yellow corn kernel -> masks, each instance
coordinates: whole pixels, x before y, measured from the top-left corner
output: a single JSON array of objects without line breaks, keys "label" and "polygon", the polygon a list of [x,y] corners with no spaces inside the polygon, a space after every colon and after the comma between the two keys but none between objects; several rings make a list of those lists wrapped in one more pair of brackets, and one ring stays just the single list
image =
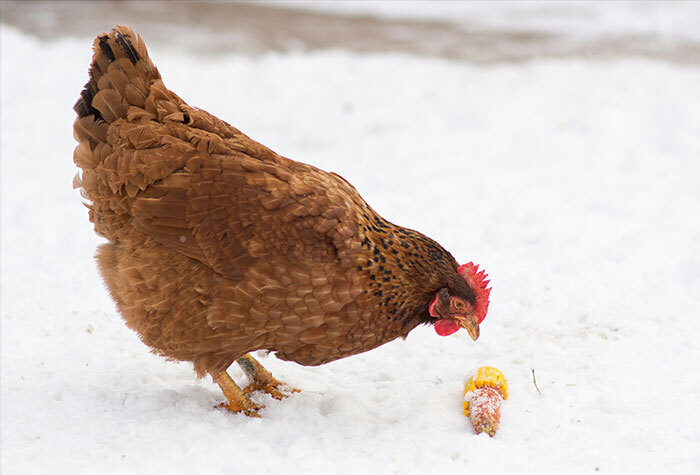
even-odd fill
[{"label": "yellow corn kernel", "polygon": [[464,394],[464,414],[469,417],[469,411],[470,397],[466,396],[477,389],[485,387],[491,387],[497,390],[503,399],[507,399],[508,395],[508,384],[506,379],[502,372],[496,368],[489,366],[484,366],[479,368],[476,372],[472,374],[466,384]]}]

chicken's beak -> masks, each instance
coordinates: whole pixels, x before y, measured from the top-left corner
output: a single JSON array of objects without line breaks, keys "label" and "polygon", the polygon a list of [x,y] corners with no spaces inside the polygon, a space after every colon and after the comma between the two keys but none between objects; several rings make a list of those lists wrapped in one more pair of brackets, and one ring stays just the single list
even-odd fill
[{"label": "chicken's beak", "polygon": [[455,316],[460,325],[466,330],[473,341],[477,340],[480,334],[479,324],[475,316],[471,315],[472,316]]}]

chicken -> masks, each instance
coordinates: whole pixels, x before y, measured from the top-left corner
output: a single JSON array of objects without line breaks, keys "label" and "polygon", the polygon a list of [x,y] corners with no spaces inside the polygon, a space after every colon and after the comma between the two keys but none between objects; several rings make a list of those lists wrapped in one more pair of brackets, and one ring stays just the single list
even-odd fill
[{"label": "chicken", "polygon": [[[280,156],[222,120],[189,105],[166,87],[148,55],[143,39],[125,26],[118,26],[109,33],[96,37],[89,79],[76,104],[74,161],[81,170],[74,182],[84,196],[96,233],[108,241],[97,250],[98,267],[123,319],[154,352],[170,359],[192,362],[199,378],[209,374],[225,393],[225,408],[254,417],[260,407],[247,397],[251,391],[262,390],[277,398],[286,397],[282,384],[249,354],[256,350],[272,350],[279,358],[305,365],[318,365],[363,352],[406,335],[419,324],[431,324],[440,335],[448,335],[463,327],[475,341],[488,308],[490,291],[485,273],[470,263],[461,266],[436,242],[418,232],[391,224],[378,215],[343,177]],[[252,382],[242,391],[226,370],[236,360]]]}]

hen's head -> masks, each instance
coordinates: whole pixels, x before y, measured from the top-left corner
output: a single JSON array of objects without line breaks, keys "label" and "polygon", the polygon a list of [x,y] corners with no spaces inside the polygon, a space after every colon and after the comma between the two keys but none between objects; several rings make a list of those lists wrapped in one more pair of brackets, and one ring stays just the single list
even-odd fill
[{"label": "hen's head", "polygon": [[438,291],[428,307],[430,316],[437,319],[434,325],[435,331],[442,336],[447,336],[464,327],[474,341],[479,337],[479,325],[484,319],[487,313],[489,304],[489,297],[491,289],[487,287],[489,281],[484,270],[479,271],[478,266],[470,262],[459,267],[456,272],[466,281],[467,286],[466,290],[457,288],[443,288]]}]

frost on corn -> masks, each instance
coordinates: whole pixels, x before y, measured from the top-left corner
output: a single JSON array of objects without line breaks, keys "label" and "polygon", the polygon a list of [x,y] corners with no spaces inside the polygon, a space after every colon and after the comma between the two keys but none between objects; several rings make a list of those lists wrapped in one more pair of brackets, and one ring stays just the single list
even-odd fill
[{"label": "frost on corn", "polygon": [[504,375],[496,368],[485,366],[478,369],[471,374],[466,384],[463,401],[465,415],[470,418],[477,433],[485,432],[491,436],[495,434],[500,422],[500,402],[508,397],[508,385]]}]

